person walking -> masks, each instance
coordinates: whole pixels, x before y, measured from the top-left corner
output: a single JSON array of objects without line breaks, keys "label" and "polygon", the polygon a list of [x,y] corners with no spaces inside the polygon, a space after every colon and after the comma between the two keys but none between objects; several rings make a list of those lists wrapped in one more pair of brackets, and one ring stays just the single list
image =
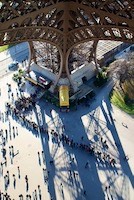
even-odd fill
[{"label": "person walking", "polygon": [[83,192],[86,197],[86,190],[83,191],[85,192]]},{"label": "person walking", "polygon": [[18,171],[18,177],[20,180],[20,170],[19,166],[17,167]]},{"label": "person walking", "polygon": [[85,168],[87,168],[89,163],[87,162],[86,161]]},{"label": "person walking", "polygon": [[60,184],[61,190],[63,190],[63,184],[62,183]]}]

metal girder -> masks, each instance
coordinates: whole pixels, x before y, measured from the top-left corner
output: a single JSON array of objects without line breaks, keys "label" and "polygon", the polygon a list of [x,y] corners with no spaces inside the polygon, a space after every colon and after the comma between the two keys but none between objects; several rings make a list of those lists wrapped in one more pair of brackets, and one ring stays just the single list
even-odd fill
[{"label": "metal girder", "polygon": [[[102,1],[90,1],[86,0],[66,1],[59,0],[55,1],[34,1],[30,0],[25,2],[21,0],[15,1],[8,1],[2,0],[0,19],[0,46],[10,42],[10,40],[3,37],[3,33],[11,35],[15,28],[15,32],[26,29],[35,29],[39,31],[41,36],[43,30],[49,29],[50,35],[47,39],[51,41],[51,34],[56,34],[63,38],[63,44],[71,40],[73,43],[66,48],[66,51],[73,45],[86,40],[93,40],[105,39],[118,40],[126,42],[134,42],[134,3],[129,0],[121,1],[110,0]],[[112,31],[112,28],[116,28],[120,32],[122,33],[120,37],[114,34],[106,35],[104,31]],[[33,33],[30,37],[28,36],[27,40],[31,39],[31,38],[40,40],[38,33],[36,38]],[[56,45],[61,46],[61,41],[56,41]],[[97,34],[100,29],[103,34]],[[46,38],[42,36],[41,40],[46,39]],[[14,42],[19,41],[14,38]],[[20,37],[20,42],[24,38]],[[81,32],[85,33],[85,37]],[[66,45],[62,45],[64,49]],[[125,35],[126,32],[130,34]],[[72,36],[74,33],[74,39]]]},{"label": "metal girder", "polygon": [[[130,43],[134,43],[134,2],[129,0],[101,0],[97,1],[93,0],[49,0],[34,0],[36,1],[30,0],[25,1],[21,0],[11,1],[1,0],[0,7],[0,45],[5,45],[5,44],[21,42],[26,41],[42,41],[47,42],[57,47],[60,53],[61,58],[65,60],[62,61],[63,66],[60,67],[60,74],[62,75],[61,71],[69,75],[67,67],[68,62],[69,52],[71,52],[72,48],[81,43],[92,40],[92,41],[105,40],[115,40]],[[98,42],[94,42],[95,45]]]}]

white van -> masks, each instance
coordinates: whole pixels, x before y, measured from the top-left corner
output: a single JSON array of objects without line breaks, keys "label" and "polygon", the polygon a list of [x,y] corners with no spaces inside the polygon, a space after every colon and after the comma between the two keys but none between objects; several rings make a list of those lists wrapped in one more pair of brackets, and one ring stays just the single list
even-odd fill
[{"label": "white van", "polygon": [[47,81],[42,77],[40,76],[38,80],[40,81],[38,82],[44,85],[48,85],[49,84],[48,81]]}]

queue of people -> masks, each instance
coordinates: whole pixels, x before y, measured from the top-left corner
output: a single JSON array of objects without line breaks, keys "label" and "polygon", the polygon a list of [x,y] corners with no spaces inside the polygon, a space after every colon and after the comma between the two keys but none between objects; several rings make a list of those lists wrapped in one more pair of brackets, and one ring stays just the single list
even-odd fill
[{"label": "queue of people", "polygon": [[[89,140],[88,141],[89,144],[84,144],[83,140],[83,136],[81,139],[81,142],[76,142],[68,136],[62,133],[60,136],[56,131],[52,130],[51,129],[50,133],[55,139],[55,141],[60,142],[62,142],[64,146],[65,144],[69,145],[72,148],[80,149],[90,154],[90,155],[94,155],[97,161],[101,161],[105,163],[109,164],[114,167],[115,167],[116,161],[110,154],[109,152],[108,154],[107,148],[108,150],[108,145],[105,139],[104,142],[101,136],[100,141],[100,142],[102,146],[102,149],[103,151],[98,150],[96,146],[96,144]],[[48,134],[48,131],[45,132]]]},{"label": "queue of people", "polygon": [[[56,143],[61,143],[64,145],[62,146],[67,145],[72,148],[80,150],[87,153],[87,154],[95,157],[98,162],[102,161],[103,162],[109,164],[109,165],[114,167],[116,164],[116,160],[112,157],[108,151],[107,151],[109,147],[108,146],[107,141],[100,137],[99,139],[101,144],[102,150],[102,151],[96,147],[96,143],[89,140],[88,139],[88,144],[84,141],[84,137],[82,136],[80,141],[78,142],[71,138],[67,135],[65,133],[65,128],[63,124],[61,128],[62,130],[62,134],[60,134],[56,131],[52,129],[49,131],[45,129],[44,128],[44,127],[39,125],[33,121],[28,119],[24,112],[22,112],[22,109],[29,106],[34,106],[33,103],[36,103],[31,99],[33,98],[28,98],[22,97],[20,98],[19,98],[17,104],[10,102],[6,103],[6,111],[0,114],[2,115],[1,119],[3,120],[3,118],[7,119],[8,120],[9,115],[10,115],[20,123],[26,126],[26,128],[29,128],[37,131],[40,130],[42,135],[43,134],[51,134],[53,138]],[[4,146],[6,145],[8,138],[10,134],[5,129],[5,135],[1,130],[1,136],[3,148],[2,151],[3,161],[1,164],[1,171],[2,173],[2,168],[7,166],[7,158]],[[13,186],[15,189],[16,185],[16,180],[21,177],[21,174],[19,166],[16,170],[16,174],[12,175]],[[4,176],[5,184],[5,190],[6,192],[10,182],[10,180],[9,175],[7,170],[7,174]],[[11,160],[12,162],[15,154],[13,146],[12,145],[9,149],[9,153]],[[37,193],[36,189],[33,193],[33,198],[31,194],[27,194],[26,199],[37,199]],[[47,174],[45,169],[43,167],[44,178],[46,182],[48,182],[49,176],[49,172],[47,169]],[[14,139],[18,134],[18,132],[17,127],[12,127],[12,132],[15,137],[13,135]],[[27,193],[29,190],[29,180],[27,175],[25,177],[26,189]],[[10,195],[6,193],[1,192],[1,195],[3,195],[5,199],[10,200]],[[11,93],[12,98],[14,97],[11,86],[9,83],[8,88],[8,92]],[[20,200],[25,198],[24,194],[20,194],[19,197]],[[84,165],[85,168],[88,168],[90,162],[86,162]],[[54,164],[54,160],[50,160],[50,165]],[[84,195],[86,195],[86,191],[84,189]],[[74,173],[74,177],[76,175],[75,171]],[[41,193],[39,199],[41,200]],[[27,104],[28,106],[24,105]],[[18,176],[15,175],[18,174]]]},{"label": "queue of people", "polygon": [[15,119],[22,124],[24,124],[27,128],[36,130],[37,131],[39,127],[35,122],[28,119],[25,114],[20,111],[14,107],[14,106],[9,103],[6,103],[6,115],[11,114],[14,118],[15,116],[14,120]]}]

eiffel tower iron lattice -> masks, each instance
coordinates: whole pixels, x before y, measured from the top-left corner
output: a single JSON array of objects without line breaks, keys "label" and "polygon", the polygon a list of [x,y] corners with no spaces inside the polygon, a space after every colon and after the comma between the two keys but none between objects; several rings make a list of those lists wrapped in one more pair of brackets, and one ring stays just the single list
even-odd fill
[{"label": "eiffel tower iron lattice", "polygon": [[99,40],[105,40],[122,41],[128,43],[134,43],[134,1],[128,0],[100,0],[98,1],[92,0],[33,0],[35,1],[29,0],[24,1],[22,0],[18,0],[14,1],[10,0],[0,0],[0,45],[11,44],[26,41],[28,41],[32,50],[32,57],[34,54],[33,41],[47,42],[57,47],[60,55],[60,66],[56,68],[59,70],[56,85],[60,77],[64,78],[67,77],[71,81],[70,74],[68,66],[68,60],[71,50],[77,45],[89,41],[93,41],[91,53],[91,57],[96,57],[96,47]]}]

